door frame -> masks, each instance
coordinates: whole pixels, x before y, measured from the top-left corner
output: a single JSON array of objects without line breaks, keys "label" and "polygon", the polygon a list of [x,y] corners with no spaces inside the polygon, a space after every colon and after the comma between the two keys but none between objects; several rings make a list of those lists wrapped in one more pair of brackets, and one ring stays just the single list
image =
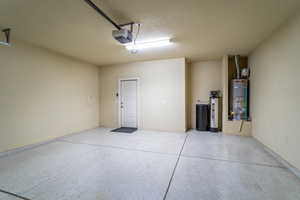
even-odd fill
[{"label": "door frame", "polygon": [[137,103],[136,107],[137,111],[137,128],[139,128],[140,122],[140,108],[139,110],[140,104],[140,78],[138,77],[130,77],[126,78],[119,78],[118,81],[118,123],[120,128],[122,125],[121,101],[121,94],[122,96],[121,85],[122,81],[128,81],[133,80],[137,82]]}]

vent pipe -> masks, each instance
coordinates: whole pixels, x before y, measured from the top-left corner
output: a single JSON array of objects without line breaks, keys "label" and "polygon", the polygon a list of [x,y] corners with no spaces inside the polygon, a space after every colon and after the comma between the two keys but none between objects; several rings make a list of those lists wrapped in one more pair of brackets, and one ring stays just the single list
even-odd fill
[{"label": "vent pipe", "polygon": [[5,41],[0,41],[0,45],[10,46],[10,33],[11,29],[7,28],[8,29],[3,29],[2,32],[4,33],[5,37]]},{"label": "vent pipe", "polygon": [[237,79],[240,79],[240,63],[239,65],[240,56],[238,55],[235,56],[235,60],[237,75]]}]

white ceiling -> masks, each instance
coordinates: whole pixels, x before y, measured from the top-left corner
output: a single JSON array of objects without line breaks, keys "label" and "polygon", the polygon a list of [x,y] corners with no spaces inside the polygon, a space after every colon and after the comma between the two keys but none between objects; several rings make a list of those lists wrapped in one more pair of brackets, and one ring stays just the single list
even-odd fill
[{"label": "white ceiling", "polygon": [[142,29],[138,40],[142,40],[163,37],[172,37],[175,44],[169,47],[143,50],[136,54],[132,54],[112,38],[111,31],[115,28],[99,15],[82,0],[0,0],[0,27],[11,27],[13,32],[12,37],[91,63],[99,65],[121,63],[142,60],[181,57],[186,57],[195,61],[200,60],[217,59],[226,54],[247,54],[297,10],[300,4],[300,0],[93,0],[102,8],[119,23],[134,21],[142,23]]}]

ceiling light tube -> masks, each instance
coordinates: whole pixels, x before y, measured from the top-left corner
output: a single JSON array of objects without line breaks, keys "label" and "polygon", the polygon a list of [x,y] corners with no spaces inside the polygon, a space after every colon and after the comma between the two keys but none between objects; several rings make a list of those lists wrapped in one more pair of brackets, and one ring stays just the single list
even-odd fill
[{"label": "ceiling light tube", "polygon": [[149,48],[160,47],[167,46],[172,44],[170,38],[164,38],[166,39],[161,39],[149,41],[140,42],[136,42],[136,44],[133,44],[133,43],[125,45],[125,47],[129,50],[137,50]]}]

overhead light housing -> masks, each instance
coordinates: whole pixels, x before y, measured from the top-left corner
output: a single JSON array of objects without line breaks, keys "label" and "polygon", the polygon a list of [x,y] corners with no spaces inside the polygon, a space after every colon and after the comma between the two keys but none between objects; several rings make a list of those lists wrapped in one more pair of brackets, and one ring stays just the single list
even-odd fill
[{"label": "overhead light housing", "polygon": [[172,43],[170,39],[171,38],[163,38],[159,39],[146,41],[136,42],[134,45],[133,43],[127,44],[124,46],[129,50],[137,50],[151,48],[162,47],[171,45]]},{"label": "overhead light housing", "polygon": [[122,30],[113,30],[112,34],[114,38],[118,41],[123,44],[130,43],[132,42],[132,37],[133,39],[132,32],[130,30],[124,29],[120,29]]}]

